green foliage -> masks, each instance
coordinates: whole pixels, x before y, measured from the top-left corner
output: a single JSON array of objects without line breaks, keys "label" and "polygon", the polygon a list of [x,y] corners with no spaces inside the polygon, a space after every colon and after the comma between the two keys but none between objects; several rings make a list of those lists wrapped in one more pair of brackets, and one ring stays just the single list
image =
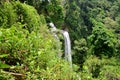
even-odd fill
[{"label": "green foliage", "polygon": [[[56,0],[52,0],[46,7],[47,13],[49,18],[50,16],[51,20],[52,21],[59,27],[61,27],[62,23],[63,25],[64,17],[63,8],[60,3],[60,1]],[[47,19],[46,17],[47,21],[50,21]]]},{"label": "green foliage", "polygon": [[[10,68],[10,66],[1,62],[1,59],[0,62],[0,69],[5,68]],[[0,59],[8,56],[7,54],[2,54],[4,55],[0,55]]]},{"label": "green foliage", "polygon": [[94,25],[92,33],[93,34],[89,36],[90,44],[91,52],[97,56],[101,57],[103,55],[110,57],[114,55],[115,54],[115,50],[116,38],[112,32],[112,31],[109,30],[105,28],[103,24],[98,22],[93,21]]},{"label": "green foliage", "polygon": [[5,2],[7,3],[2,3],[0,6],[0,27],[7,28],[14,24],[15,24],[15,23],[17,19],[17,14],[15,13],[15,9],[13,9],[13,5],[10,3],[9,3]]},{"label": "green foliage", "polygon": [[24,4],[23,4],[19,2],[15,2],[16,7],[15,5],[17,16],[18,14],[18,20],[16,21],[23,23],[21,24],[25,24],[25,28],[31,32],[33,31],[37,32],[35,31],[39,30],[40,27],[42,23],[41,24],[42,19],[40,22],[40,17],[35,9],[31,6]]},{"label": "green foliage", "polygon": [[59,80],[57,79],[64,80],[70,80],[77,79],[76,74],[76,73],[72,71],[72,70],[68,64],[69,63],[67,63],[63,60],[56,60],[58,61],[54,60],[54,63],[52,59],[52,64],[54,64],[54,66],[49,67],[48,66],[46,70],[41,70],[41,74],[40,72],[41,76],[41,79],[46,80],[46,79],[49,80]]},{"label": "green foliage", "polygon": [[66,6],[66,13],[65,22],[68,26],[69,31],[70,29],[70,34],[72,41],[77,40],[80,38],[85,37],[86,37],[87,33],[87,28],[84,24],[83,18],[82,18],[81,14],[81,10],[79,6],[77,5],[77,1],[72,0],[68,0],[67,4],[68,3],[69,4],[64,6]]},{"label": "green foliage", "polygon": [[118,55],[116,56],[120,57],[120,50],[119,52],[120,48],[120,40],[118,38],[117,42],[116,47]]},{"label": "green foliage", "polygon": [[106,27],[110,29],[111,27],[114,31],[119,25],[118,26],[119,22],[119,7],[120,1],[118,0],[110,1],[112,0],[96,0],[98,1],[92,0],[67,0],[67,2],[65,6],[66,11],[65,22],[68,25],[72,39],[72,41],[76,40],[77,38],[77,40],[82,37],[86,37],[85,38],[91,34],[92,33],[92,29],[93,25],[91,18],[95,19],[96,21],[101,22],[105,24],[105,28]]},{"label": "green foliage", "polygon": [[[115,80],[120,79],[120,66],[119,61],[120,37],[119,27],[120,21],[119,16],[120,1],[118,0],[61,0],[52,0],[49,3],[48,0],[27,0],[27,2],[23,4],[18,1],[12,0],[2,0],[2,3],[0,0],[0,68],[2,68],[0,71],[0,80],[13,80],[17,79],[22,80],[80,80],[80,76],[82,80],[107,80],[111,79]],[[60,28],[61,25],[65,22],[65,27],[69,28],[70,36],[73,43],[74,41],[73,48],[73,63],[77,64],[77,66],[73,64],[73,69],[70,68],[69,63],[62,59],[58,57],[58,53],[62,53],[59,46],[60,42],[55,40],[48,30],[46,26],[46,22],[50,22],[51,21]],[[25,76],[10,75],[11,73],[19,73]],[[118,53],[117,57],[113,57],[116,52],[116,48]],[[23,2],[26,0],[19,0]],[[93,56],[90,56],[92,52]],[[41,14],[43,15],[38,15],[38,13]],[[90,35],[88,39],[86,38]],[[89,49],[87,48],[89,44]],[[9,73],[4,73],[7,71]],[[26,5],[28,4],[33,6]],[[118,43],[116,46],[116,42]]]},{"label": "green foliage", "polygon": [[[4,71],[6,71],[16,73],[20,73],[26,76],[23,76],[15,76],[16,79],[27,80],[35,79],[33,80],[40,79],[45,79],[49,80],[54,79],[56,80],[60,79],[64,80],[65,79],[71,80],[74,78],[76,78],[75,74],[69,66],[69,64],[65,61],[59,58],[58,57],[58,53],[61,53],[59,48],[58,47],[58,43],[48,31],[46,25],[45,20],[43,16],[38,16],[38,15],[34,9],[34,8],[25,4],[23,4],[19,2],[14,2],[5,4],[13,4],[13,9],[16,11],[11,13],[16,13],[18,18],[17,19],[15,23],[10,26],[8,23],[9,27],[6,26],[2,28],[1,26],[0,31],[0,55],[7,54],[8,54],[8,57],[5,57],[0,60],[6,64],[8,64],[13,67],[11,67],[6,69],[1,69]],[[11,74],[7,77],[4,76],[8,74],[9,73],[2,73],[1,71],[1,78],[8,80],[6,79],[12,79],[14,80],[14,78]],[[58,75],[61,74],[62,72],[62,75]],[[39,27],[38,25],[39,23]]]},{"label": "green foliage", "polygon": [[114,20],[109,17],[106,17],[104,20],[105,27],[107,27],[109,29],[113,30],[113,31],[118,29],[119,28],[119,24]]},{"label": "green foliage", "polygon": [[[56,79],[54,80],[60,79],[64,80],[67,79],[72,80],[73,77],[76,78],[75,74],[77,73],[73,72],[69,66],[69,64],[63,60],[58,58],[58,56],[57,56],[59,52],[57,51],[59,51],[57,47],[56,42],[54,39],[47,30],[45,26],[46,25],[42,25],[44,26],[39,29],[42,30],[40,33],[35,33],[33,30],[30,34],[28,31],[28,30],[22,28],[23,25],[22,24],[18,24],[18,25],[19,26],[15,25],[7,29],[5,29],[1,28],[0,31],[1,35],[0,36],[0,50],[1,54],[4,53],[9,54],[9,56],[4,58],[5,59],[1,59],[3,62],[12,66],[17,66],[12,69],[10,67],[9,71],[25,74],[27,75],[26,77],[22,77],[20,78],[24,80],[35,79],[48,79],[46,80]],[[58,75],[61,73],[62,73],[62,75]]]},{"label": "green foliage", "polygon": [[15,77],[9,74],[6,74],[2,72],[4,71],[0,70],[0,80],[15,80]]},{"label": "green foliage", "polygon": [[0,51],[2,55],[2,53],[9,54],[9,56],[8,57],[3,59],[6,63],[12,65],[16,65],[18,61],[20,63],[23,58],[25,52],[26,53],[28,51],[29,47],[29,45],[27,45],[27,42],[26,37],[28,33],[28,31],[27,30],[23,30],[19,28],[17,28],[14,26],[10,27],[12,28],[6,29],[2,29],[1,27],[0,31],[1,35],[0,36]]},{"label": "green foliage", "polygon": [[42,0],[44,1],[39,0],[35,1],[37,0],[27,0],[27,4],[34,6],[39,14],[44,14],[45,16],[45,18],[48,23],[52,21],[53,23],[54,21],[55,26],[56,24],[58,28],[59,27],[60,28],[64,21],[64,12],[62,4],[62,1],[58,0],[50,0],[50,2],[47,0]]},{"label": "green foliage", "polygon": [[8,54],[0,54],[0,80],[14,80],[14,77],[9,74],[4,74],[2,70],[1,69],[9,68],[12,67],[2,62],[1,59],[5,57],[8,57]]},{"label": "green foliage", "polygon": [[85,62],[83,68],[83,69],[80,73],[81,79],[84,80],[105,80],[114,79],[112,80],[117,79],[119,80],[120,79],[120,75],[119,70],[120,69],[119,64],[120,66],[119,62],[119,58],[114,58],[116,57],[109,58],[99,59],[99,58],[95,56],[92,56],[88,57],[88,58]]},{"label": "green foliage", "polygon": [[17,23],[18,22],[19,22],[24,25],[23,27],[28,30],[29,30],[29,32],[33,31],[37,32],[36,31],[38,32],[39,29],[42,24],[43,21],[45,21],[43,17],[42,19],[42,16],[39,16],[36,10],[32,7],[28,5],[20,3],[21,2],[17,1],[15,2],[10,2],[12,3],[6,2],[5,2],[1,5],[0,6],[0,27],[7,28],[8,28]]},{"label": "green foliage", "polygon": [[75,53],[73,56],[73,63],[75,63],[79,65],[82,70],[82,66],[86,59],[87,55],[87,51],[88,49],[86,40],[83,38],[82,38],[80,39],[77,41],[77,40],[73,43],[75,43],[74,49]]},{"label": "green foliage", "polygon": [[96,78],[99,76],[100,70],[102,66],[103,66],[101,61],[96,57],[94,56],[90,56],[86,61],[84,64],[83,68],[83,72],[84,70],[87,71],[88,74],[91,74],[91,77]]}]

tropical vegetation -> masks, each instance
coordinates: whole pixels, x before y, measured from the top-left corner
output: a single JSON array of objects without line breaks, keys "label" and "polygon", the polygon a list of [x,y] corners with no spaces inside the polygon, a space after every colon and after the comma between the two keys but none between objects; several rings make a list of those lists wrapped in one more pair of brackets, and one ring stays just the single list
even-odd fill
[{"label": "tropical vegetation", "polygon": [[[120,0],[0,0],[0,80],[120,80],[120,17]],[[59,34],[60,40],[56,40],[53,36],[48,25],[52,21],[58,29],[62,30],[66,30],[69,32],[71,41],[72,49],[72,68],[70,67],[69,62],[65,60],[63,56],[61,57],[57,56],[60,54],[64,54],[64,41],[62,36]]]}]

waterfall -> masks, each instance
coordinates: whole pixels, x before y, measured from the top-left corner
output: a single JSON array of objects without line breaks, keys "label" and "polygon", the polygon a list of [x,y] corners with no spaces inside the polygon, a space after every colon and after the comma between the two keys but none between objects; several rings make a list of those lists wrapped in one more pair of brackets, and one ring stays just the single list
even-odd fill
[{"label": "waterfall", "polygon": [[51,26],[51,31],[56,39],[59,41],[59,39],[56,33],[58,32],[62,34],[63,34],[64,38],[64,42],[65,52],[64,50],[65,57],[65,61],[66,59],[69,63],[71,68],[72,68],[72,62],[71,49],[71,44],[69,34],[67,31],[59,30],[55,27],[55,26],[52,22],[50,23],[49,24],[50,28]]},{"label": "waterfall", "polygon": [[64,37],[65,52],[64,51],[65,55],[65,58],[69,63],[72,68],[72,62],[71,49],[71,44],[69,34],[67,31],[63,31],[62,33]]},{"label": "waterfall", "polygon": [[58,30],[57,29],[53,23],[51,23],[53,22],[49,23],[49,26],[52,28],[51,31],[52,32],[54,37],[59,41],[59,39],[56,33],[54,33]]},{"label": "waterfall", "polygon": [[[57,44],[56,44],[59,51],[61,51],[60,39],[59,38],[57,34],[55,34],[59,32],[58,31],[54,24],[52,22],[48,24],[51,28],[50,32],[52,33],[53,37],[57,40]],[[58,53],[58,57],[62,57],[62,53]]]}]

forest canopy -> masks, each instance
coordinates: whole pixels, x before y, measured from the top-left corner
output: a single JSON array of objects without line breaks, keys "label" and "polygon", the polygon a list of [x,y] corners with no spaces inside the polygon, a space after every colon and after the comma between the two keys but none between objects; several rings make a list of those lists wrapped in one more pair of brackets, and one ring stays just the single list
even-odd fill
[{"label": "forest canopy", "polygon": [[[0,80],[120,80],[120,18],[120,0],[0,0]],[[47,25],[52,21],[58,30],[63,30],[67,31],[70,35],[71,44],[72,52],[71,51],[72,57],[72,69],[70,66],[69,62],[64,59],[64,38],[61,34],[57,33],[59,40],[56,40],[52,33],[50,27]],[[62,53],[62,57],[57,56]]]}]

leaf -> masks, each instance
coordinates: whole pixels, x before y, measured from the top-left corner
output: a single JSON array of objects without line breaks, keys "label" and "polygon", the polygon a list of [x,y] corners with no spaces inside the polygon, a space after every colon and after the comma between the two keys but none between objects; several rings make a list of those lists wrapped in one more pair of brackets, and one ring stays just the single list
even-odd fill
[{"label": "leaf", "polygon": [[6,64],[4,64],[0,62],[0,69],[3,68],[10,68],[10,66]]},{"label": "leaf", "polygon": [[0,58],[3,58],[8,56],[8,54],[2,54],[1,56],[0,54]]}]

